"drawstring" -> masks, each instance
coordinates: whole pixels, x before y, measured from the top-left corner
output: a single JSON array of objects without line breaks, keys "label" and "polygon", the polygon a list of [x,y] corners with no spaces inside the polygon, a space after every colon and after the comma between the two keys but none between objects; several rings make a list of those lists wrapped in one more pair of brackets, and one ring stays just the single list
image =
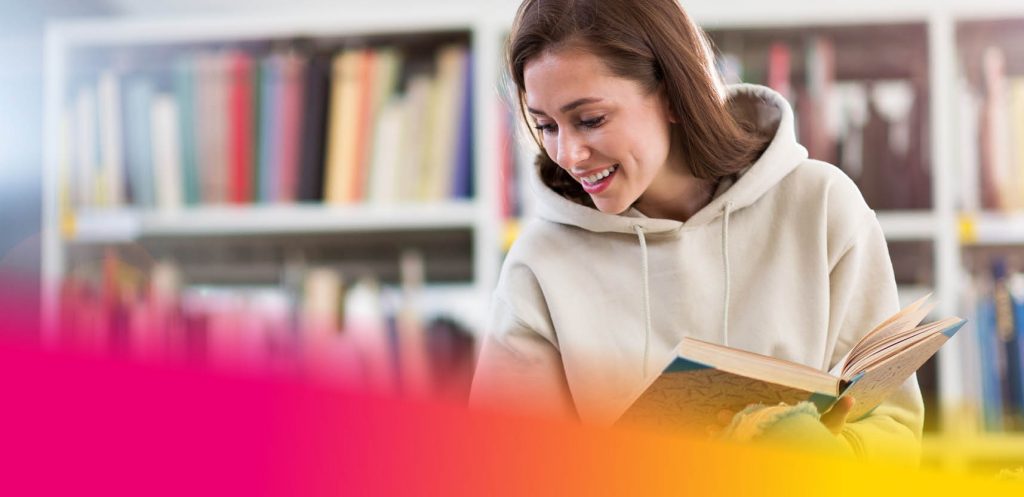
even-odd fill
[{"label": "drawstring", "polygon": [[728,200],[723,207],[724,214],[722,226],[722,253],[724,269],[724,286],[722,331],[723,339],[723,345],[728,346],[728,320],[730,301],[730,274],[728,246],[729,221],[734,202]]},{"label": "drawstring", "polygon": [[651,323],[649,293],[649,277],[648,256],[646,243],[643,226],[638,225],[633,225],[634,229],[639,239],[642,255],[643,285],[643,295],[645,330],[645,336],[641,377],[646,379],[646,374],[649,352],[649,345],[651,333]]},{"label": "drawstring", "polygon": [[[632,225],[638,237],[641,249],[643,278],[643,299],[645,335],[641,376],[646,380],[646,374],[649,354],[651,331],[651,320],[649,286],[649,266],[647,246],[643,227],[639,225]],[[722,332],[723,345],[728,346],[728,319],[730,303],[730,273],[728,247],[729,222],[732,211],[734,205],[732,201],[727,201],[722,209],[724,213],[722,227],[722,253],[724,269],[724,286]]]}]

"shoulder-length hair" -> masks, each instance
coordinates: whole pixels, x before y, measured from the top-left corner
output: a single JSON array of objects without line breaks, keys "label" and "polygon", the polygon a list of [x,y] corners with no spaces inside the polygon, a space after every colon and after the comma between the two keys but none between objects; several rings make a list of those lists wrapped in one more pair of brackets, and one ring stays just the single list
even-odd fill
[{"label": "shoulder-length hair", "polygon": [[[705,33],[690,18],[675,0],[524,0],[517,12],[507,47],[507,64],[517,92],[517,101],[521,117],[528,123],[525,107],[524,66],[545,51],[568,47],[579,48],[599,56],[614,75],[635,81],[649,94],[663,89],[672,114],[677,120],[673,135],[679,140],[686,166],[696,178],[716,179],[731,175],[752,163],[767,147],[771,137],[759,133],[752,122],[738,120],[730,112],[723,85],[714,64],[714,55]],[[575,180],[549,157],[535,133],[534,138],[541,150],[535,162],[542,181],[561,195],[585,205],[594,206],[589,196]]]}]

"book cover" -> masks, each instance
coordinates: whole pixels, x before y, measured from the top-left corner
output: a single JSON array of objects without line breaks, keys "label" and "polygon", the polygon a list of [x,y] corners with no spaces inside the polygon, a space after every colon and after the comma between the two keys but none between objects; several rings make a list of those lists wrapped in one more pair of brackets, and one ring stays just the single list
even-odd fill
[{"label": "book cover", "polygon": [[693,433],[704,433],[708,427],[716,424],[721,411],[737,412],[752,404],[774,405],[780,403],[793,404],[803,401],[812,402],[823,414],[842,396],[851,396],[857,400],[849,415],[851,422],[862,418],[895,391],[965,324],[965,319],[948,318],[929,324],[917,326],[929,309],[921,306],[924,298],[887,320],[865,335],[852,349],[839,368],[842,374],[835,376],[808,366],[685,337],[678,347],[677,357],[641,391],[617,421],[618,425],[640,426]]}]

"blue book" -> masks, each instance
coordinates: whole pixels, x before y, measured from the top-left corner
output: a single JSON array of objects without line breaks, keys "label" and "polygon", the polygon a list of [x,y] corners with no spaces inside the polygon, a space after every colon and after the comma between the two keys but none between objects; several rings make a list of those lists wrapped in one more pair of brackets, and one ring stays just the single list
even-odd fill
[{"label": "blue book", "polygon": [[1008,363],[1007,374],[1014,397],[1013,409],[1016,421],[1016,429],[1024,428],[1024,275],[1017,274],[1010,277],[1008,282],[1010,298],[1013,312],[1014,332],[1007,345]]},{"label": "blue book", "polygon": [[472,135],[473,125],[473,93],[472,89],[473,75],[473,57],[470,50],[465,50],[465,77],[463,83],[463,93],[462,112],[458,125],[457,140],[452,190],[452,196],[456,199],[468,199],[472,197],[473,191],[473,177],[472,173],[473,153],[473,139]]},{"label": "blue book", "polygon": [[835,375],[802,364],[685,337],[676,350],[677,355],[636,397],[617,421],[618,425],[644,425],[655,428],[701,434],[717,422],[720,411],[738,412],[751,404],[775,405],[781,402],[791,404],[809,400],[821,412],[827,411],[841,397],[852,396],[856,401],[847,419],[857,420],[867,415],[893,393],[930,358],[967,322],[963,318],[951,317],[920,325],[932,306],[925,305],[926,296],[881,323],[854,345]]},{"label": "blue book", "polygon": [[195,113],[196,100],[195,91],[195,63],[192,57],[183,57],[176,62],[175,67],[174,89],[179,111],[179,135],[181,155],[182,175],[184,199],[186,205],[198,205],[201,201],[201,187],[198,166],[198,154],[195,134],[196,130]]},{"label": "blue book", "polygon": [[145,77],[133,77],[127,81],[125,100],[125,123],[126,171],[129,177],[130,195],[134,205],[141,208],[150,208],[155,206],[155,189],[153,173],[151,122],[151,107],[154,91],[154,83]]},{"label": "blue book", "polygon": [[277,180],[278,162],[280,143],[279,123],[280,77],[280,67],[277,57],[271,56],[261,60],[259,72],[259,117],[257,179],[257,201],[265,203],[274,202]]},{"label": "blue book", "polygon": [[1002,392],[1002,375],[998,359],[1001,354],[996,329],[996,311],[993,299],[987,298],[980,301],[977,310],[977,338],[981,357],[982,397],[984,426],[987,431],[1000,431],[1004,428]]}]

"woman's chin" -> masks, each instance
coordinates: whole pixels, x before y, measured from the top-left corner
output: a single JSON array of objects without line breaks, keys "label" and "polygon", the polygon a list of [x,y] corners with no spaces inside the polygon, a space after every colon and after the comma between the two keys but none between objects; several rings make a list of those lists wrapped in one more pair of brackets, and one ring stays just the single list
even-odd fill
[{"label": "woman's chin", "polygon": [[628,210],[630,204],[612,200],[597,198],[591,195],[591,198],[598,210],[604,213],[609,214],[618,215],[623,213]]}]

